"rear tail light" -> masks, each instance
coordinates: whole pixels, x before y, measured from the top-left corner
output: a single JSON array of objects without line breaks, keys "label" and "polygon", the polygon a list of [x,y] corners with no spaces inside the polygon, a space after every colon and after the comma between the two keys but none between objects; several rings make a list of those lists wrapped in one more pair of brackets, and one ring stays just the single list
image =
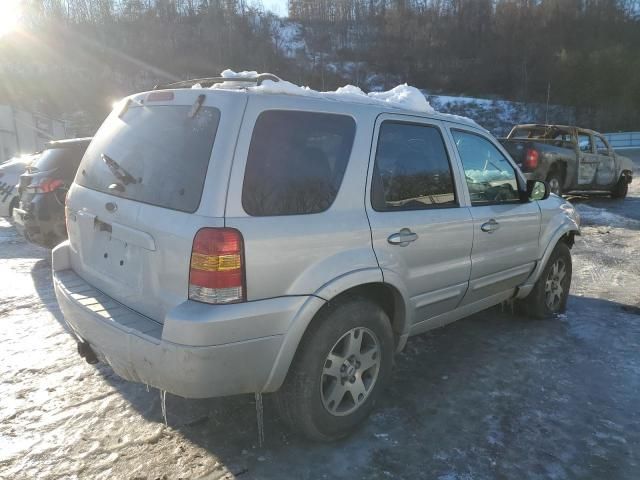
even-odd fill
[{"label": "rear tail light", "polygon": [[539,154],[537,150],[530,148],[526,150],[523,165],[524,169],[533,170],[537,168],[539,159]]},{"label": "rear tail light", "polygon": [[46,193],[52,192],[60,188],[65,184],[61,179],[43,178],[39,183],[35,184],[28,185],[27,188],[31,188],[39,192]]},{"label": "rear tail light", "polygon": [[243,238],[239,231],[229,228],[203,228],[197,232],[193,242],[190,265],[189,282],[189,299],[212,304],[224,304],[246,301],[246,288],[244,264],[244,251]]}]

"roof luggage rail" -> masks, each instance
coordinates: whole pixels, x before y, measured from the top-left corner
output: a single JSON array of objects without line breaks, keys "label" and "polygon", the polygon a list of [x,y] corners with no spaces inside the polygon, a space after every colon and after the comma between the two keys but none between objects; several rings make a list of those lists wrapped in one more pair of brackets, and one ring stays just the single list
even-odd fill
[{"label": "roof luggage rail", "polygon": [[268,73],[264,73],[256,76],[248,77],[209,77],[185,80],[168,84],[159,84],[154,86],[152,90],[182,88],[191,88],[198,84],[205,88],[210,87],[215,84],[227,82],[234,83],[251,83],[259,86],[266,80],[277,82],[281,81],[281,79],[275,75]]}]

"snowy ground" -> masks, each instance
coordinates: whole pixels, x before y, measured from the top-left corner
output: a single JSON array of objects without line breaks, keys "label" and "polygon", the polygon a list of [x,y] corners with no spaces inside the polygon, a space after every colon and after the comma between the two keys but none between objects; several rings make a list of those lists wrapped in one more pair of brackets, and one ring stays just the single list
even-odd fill
[{"label": "snowy ground", "polygon": [[118,379],[107,366],[92,367],[77,357],[75,344],[65,332],[52,290],[48,252],[26,244],[7,221],[0,221],[0,479],[66,478],[117,479],[231,478],[272,479],[295,478],[423,478],[447,480],[508,479],[640,479],[640,183],[635,183],[625,203],[604,199],[574,199],[584,220],[584,236],[574,246],[574,281],[567,315],[548,321],[529,321],[497,307],[409,341],[406,351],[397,358],[393,383],[367,425],[348,440],[332,445],[312,445],[291,436],[276,418],[273,407],[265,397],[266,446],[258,448],[255,407],[253,396],[196,401],[167,396],[168,426],[163,423],[158,392]]}]

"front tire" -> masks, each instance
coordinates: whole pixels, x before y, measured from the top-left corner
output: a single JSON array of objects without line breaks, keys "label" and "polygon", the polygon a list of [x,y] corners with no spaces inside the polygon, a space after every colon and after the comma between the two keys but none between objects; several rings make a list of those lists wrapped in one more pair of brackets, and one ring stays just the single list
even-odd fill
[{"label": "front tire", "polygon": [[350,297],[331,303],[319,314],[303,337],[284,384],[274,396],[280,415],[291,429],[315,441],[332,441],[346,436],[355,430],[371,413],[380,394],[390,378],[394,348],[394,339],[389,318],[382,308],[367,299],[360,297]]},{"label": "front tire", "polygon": [[520,301],[521,311],[532,318],[544,319],[556,314],[565,312],[571,283],[572,269],[572,261],[569,246],[561,239],[554,249],[543,271],[529,295],[524,299]]},{"label": "front tire", "polygon": [[611,197],[615,199],[623,199],[627,196],[628,190],[628,183],[626,177],[621,176],[617,183],[611,192]]}]

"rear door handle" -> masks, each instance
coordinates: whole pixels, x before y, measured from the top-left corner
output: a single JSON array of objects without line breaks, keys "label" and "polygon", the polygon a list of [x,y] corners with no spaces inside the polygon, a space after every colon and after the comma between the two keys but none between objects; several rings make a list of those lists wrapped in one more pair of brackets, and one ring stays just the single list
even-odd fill
[{"label": "rear door handle", "polygon": [[412,242],[418,239],[418,235],[407,228],[403,228],[398,232],[393,234],[388,237],[388,243],[404,247],[408,245]]},{"label": "rear door handle", "polygon": [[488,233],[492,233],[500,228],[500,226],[498,222],[494,219],[490,219],[489,221],[483,224],[482,223],[481,230],[484,232]]}]

